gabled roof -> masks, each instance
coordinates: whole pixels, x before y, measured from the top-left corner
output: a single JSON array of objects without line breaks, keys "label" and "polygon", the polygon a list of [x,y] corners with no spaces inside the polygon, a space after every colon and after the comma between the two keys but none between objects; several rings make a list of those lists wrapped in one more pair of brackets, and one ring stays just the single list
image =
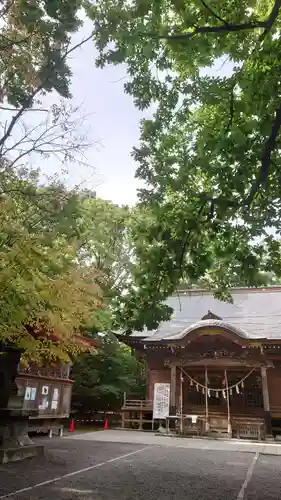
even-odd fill
[{"label": "gabled roof", "polygon": [[200,290],[183,290],[168,299],[167,304],[174,308],[174,312],[170,321],[161,324],[156,331],[134,332],[131,337],[141,337],[145,342],[166,340],[180,340],[191,331],[202,326],[217,326],[229,330],[243,338],[253,339],[264,338],[281,340],[281,286],[277,287],[232,289],[231,293],[234,303],[224,302],[214,298],[211,292]]}]

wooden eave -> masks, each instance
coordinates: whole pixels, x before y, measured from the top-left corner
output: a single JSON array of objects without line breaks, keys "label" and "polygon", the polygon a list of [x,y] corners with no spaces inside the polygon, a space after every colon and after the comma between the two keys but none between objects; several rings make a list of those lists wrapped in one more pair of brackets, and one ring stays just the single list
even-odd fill
[{"label": "wooden eave", "polygon": [[[172,339],[147,340],[145,336],[141,337],[135,337],[120,335],[118,333],[117,337],[119,341],[131,347],[138,348],[142,350],[144,349],[157,348],[161,349],[178,348],[183,348],[188,346],[187,342],[189,334],[185,337],[181,339],[172,340]],[[247,347],[254,347],[258,348],[262,346],[264,348],[268,347],[272,347],[281,348],[281,339],[263,338],[247,338],[239,337],[238,335],[232,334],[240,342],[238,343]],[[191,341],[194,337],[192,334]]]}]

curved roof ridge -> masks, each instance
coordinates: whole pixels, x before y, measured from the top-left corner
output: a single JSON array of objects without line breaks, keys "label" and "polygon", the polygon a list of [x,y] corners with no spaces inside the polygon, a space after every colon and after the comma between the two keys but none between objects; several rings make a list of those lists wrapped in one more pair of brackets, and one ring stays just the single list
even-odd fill
[{"label": "curved roof ridge", "polygon": [[[242,328],[226,322],[222,320],[207,319],[205,320],[201,320],[195,323],[175,334],[164,338],[165,341],[172,340],[180,340],[193,331],[207,327],[214,326],[225,329],[237,335],[241,338],[245,338],[246,339],[250,338],[249,334]],[[153,337],[150,338],[153,340]]]}]

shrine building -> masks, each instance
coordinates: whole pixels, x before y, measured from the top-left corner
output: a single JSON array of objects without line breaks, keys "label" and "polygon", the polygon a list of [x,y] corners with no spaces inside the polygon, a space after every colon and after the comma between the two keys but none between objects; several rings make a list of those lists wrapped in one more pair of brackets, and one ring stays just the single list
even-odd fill
[{"label": "shrine building", "polygon": [[[121,340],[147,361],[148,379],[146,400],[125,399],[122,409],[122,426],[136,426],[141,429],[148,423],[156,427],[161,422],[162,426],[182,434],[189,434],[261,439],[270,438],[281,433],[281,286],[264,288],[236,288],[231,290],[233,302],[229,303],[215,299],[212,293],[206,291],[181,289],[166,302],[174,309],[171,321],[161,324],[156,331],[135,332],[130,336],[122,336]],[[155,406],[156,388],[164,399],[157,410]],[[168,398],[165,408],[165,393]]]}]

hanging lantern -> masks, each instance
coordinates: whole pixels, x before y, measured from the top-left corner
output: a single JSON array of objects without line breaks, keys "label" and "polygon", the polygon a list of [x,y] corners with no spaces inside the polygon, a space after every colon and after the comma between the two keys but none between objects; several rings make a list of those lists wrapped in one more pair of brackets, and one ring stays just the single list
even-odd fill
[{"label": "hanging lantern", "polygon": [[193,386],[193,381],[194,380],[190,379],[190,386]]},{"label": "hanging lantern", "polygon": [[241,387],[244,388],[244,381],[241,382]]},{"label": "hanging lantern", "polygon": [[181,377],[181,383],[185,382],[184,381],[184,379],[182,375]]},{"label": "hanging lantern", "polygon": [[240,394],[239,386],[237,384],[236,386],[236,393],[239,394]]},{"label": "hanging lantern", "polygon": [[197,392],[199,392],[199,385],[197,383],[196,388]]},{"label": "hanging lantern", "polygon": [[205,394],[205,388],[203,386],[202,391],[202,393]]},{"label": "hanging lantern", "polygon": [[212,390],[208,389],[208,397],[211,397],[211,391]]},{"label": "hanging lantern", "polygon": [[216,398],[219,398],[219,393],[220,392],[216,391]]},{"label": "hanging lantern", "polygon": [[225,400],[226,398],[226,394],[225,390],[222,391],[223,397]]},{"label": "hanging lantern", "polygon": [[232,397],[233,392],[232,388],[229,389],[229,393]]}]

